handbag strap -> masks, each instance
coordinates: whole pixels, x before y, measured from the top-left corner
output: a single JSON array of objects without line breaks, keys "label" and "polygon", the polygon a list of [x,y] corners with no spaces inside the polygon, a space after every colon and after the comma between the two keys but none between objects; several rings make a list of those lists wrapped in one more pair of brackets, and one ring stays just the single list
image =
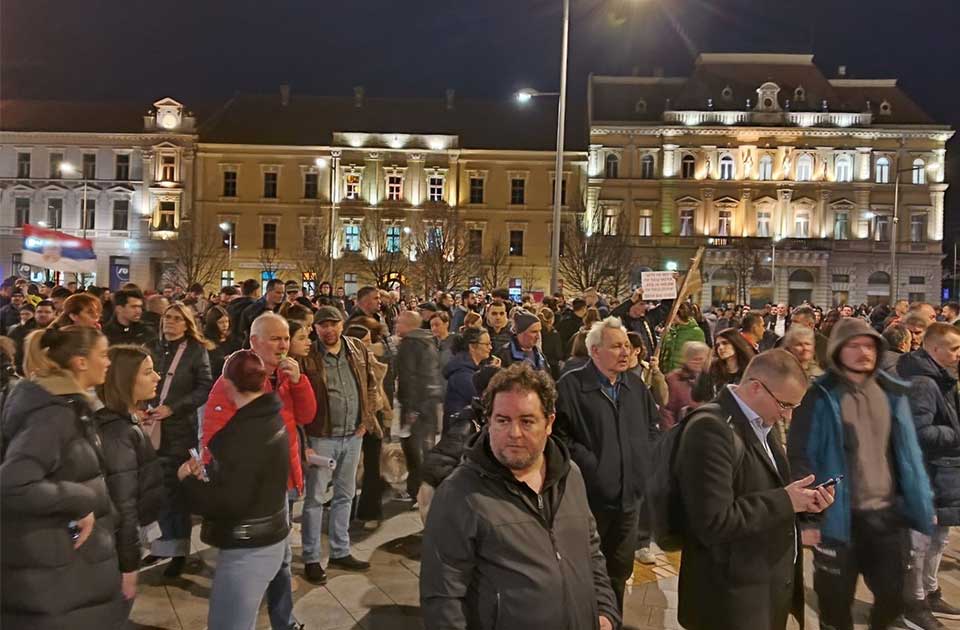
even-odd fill
[{"label": "handbag strap", "polygon": [[158,406],[162,406],[165,402],[172,384],[174,375],[185,351],[187,344],[187,340],[183,340],[179,346],[170,365],[168,366],[161,391]]}]

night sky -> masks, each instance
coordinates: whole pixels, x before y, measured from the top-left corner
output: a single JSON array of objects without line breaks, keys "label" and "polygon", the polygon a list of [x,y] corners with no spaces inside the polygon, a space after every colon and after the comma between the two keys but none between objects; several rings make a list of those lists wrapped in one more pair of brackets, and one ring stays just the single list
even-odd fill
[{"label": "night sky", "polygon": [[[441,96],[449,86],[465,97],[504,98],[523,85],[551,91],[558,87],[561,0],[77,0],[0,0],[0,96],[7,98],[103,99],[150,102],[167,95],[186,103],[223,99],[238,91],[269,92],[287,80],[295,94],[350,95],[352,86],[364,85],[369,96]],[[960,55],[960,0],[572,0],[570,87],[573,112],[585,99],[587,74],[649,74],[656,66],[678,75],[688,71],[696,52],[811,52],[829,77],[843,63],[852,78],[899,78],[904,89],[938,121],[960,128],[960,83],[956,69]],[[947,238],[960,229],[960,193],[948,192]],[[948,180],[960,185],[960,157],[953,155],[948,159]],[[960,141],[953,139],[951,153],[960,151]]]}]

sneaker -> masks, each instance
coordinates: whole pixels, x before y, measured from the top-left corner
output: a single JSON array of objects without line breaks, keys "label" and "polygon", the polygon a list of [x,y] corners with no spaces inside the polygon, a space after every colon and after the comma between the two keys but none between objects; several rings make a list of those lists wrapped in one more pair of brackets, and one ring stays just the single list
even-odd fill
[{"label": "sneaker", "polygon": [[363,528],[368,531],[374,531],[379,528],[381,523],[380,520],[370,520],[363,523]]},{"label": "sneaker", "polygon": [[933,615],[938,618],[955,620],[960,619],[960,609],[957,608],[944,601],[942,597],[942,590],[938,588],[936,591],[928,594],[927,599],[927,603]]},{"label": "sneaker", "polygon": [[648,565],[652,565],[656,564],[656,556],[649,547],[640,547],[635,553],[635,559],[642,564]]},{"label": "sneaker", "polygon": [[179,578],[181,575],[185,565],[186,558],[182,556],[173,557],[163,572],[163,576],[169,578]]},{"label": "sneaker", "polygon": [[304,576],[307,581],[315,585],[323,585],[327,583],[327,575],[320,563],[314,562],[305,564]]},{"label": "sneaker", "polygon": [[367,571],[370,567],[370,563],[358,560],[351,555],[338,558],[330,558],[329,562],[329,566],[351,571]]},{"label": "sneaker", "polygon": [[289,628],[289,630],[305,630],[306,628],[305,624],[297,622],[292,622]]},{"label": "sneaker", "polygon": [[912,628],[918,630],[939,630],[947,628],[933,616],[925,600],[923,601],[916,601],[908,604],[908,609],[903,616],[908,628]]},{"label": "sneaker", "polygon": [[141,567],[147,567],[153,565],[162,560],[168,559],[162,556],[158,556],[150,554],[144,557],[141,561]]},{"label": "sneaker", "polygon": [[408,491],[403,490],[398,492],[397,492],[395,496],[395,500],[407,502],[408,501],[414,501],[414,499]]}]

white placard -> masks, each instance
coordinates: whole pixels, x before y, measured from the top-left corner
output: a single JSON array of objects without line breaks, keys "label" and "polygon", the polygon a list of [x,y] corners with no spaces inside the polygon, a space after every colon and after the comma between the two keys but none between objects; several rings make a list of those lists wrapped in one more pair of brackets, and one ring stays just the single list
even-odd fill
[{"label": "white placard", "polygon": [[641,284],[643,291],[642,299],[645,301],[656,301],[677,298],[677,283],[674,271],[651,271],[651,272],[641,272]]}]

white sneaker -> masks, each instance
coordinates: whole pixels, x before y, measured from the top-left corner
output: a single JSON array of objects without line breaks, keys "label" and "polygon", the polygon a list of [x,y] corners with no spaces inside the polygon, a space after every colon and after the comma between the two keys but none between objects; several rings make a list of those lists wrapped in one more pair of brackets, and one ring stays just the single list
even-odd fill
[{"label": "white sneaker", "polygon": [[649,547],[642,547],[635,552],[635,559],[642,564],[648,565],[652,565],[656,564],[656,556]]}]

